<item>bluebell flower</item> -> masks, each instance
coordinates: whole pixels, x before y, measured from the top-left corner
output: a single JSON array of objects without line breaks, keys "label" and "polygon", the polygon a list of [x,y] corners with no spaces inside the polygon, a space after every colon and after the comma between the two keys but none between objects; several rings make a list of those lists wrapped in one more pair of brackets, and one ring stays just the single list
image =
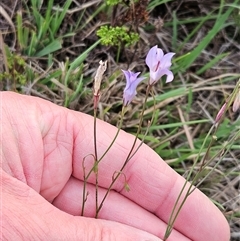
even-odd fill
[{"label": "bluebell flower", "polygon": [[158,81],[163,75],[166,75],[167,76],[166,83],[170,82],[172,81],[174,77],[172,72],[168,69],[171,67],[172,64],[171,61],[172,57],[176,54],[171,52],[164,55],[162,49],[158,48],[157,45],[150,49],[146,57],[146,63],[150,70],[150,79],[149,84],[152,85]]},{"label": "bluebell flower", "polygon": [[136,95],[137,93],[136,89],[138,85],[145,77],[138,77],[141,72],[134,73],[129,70],[122,70],[126,78],[126,86],[124,90],[123,97],[124,106],[127,106],[133,99]]}]

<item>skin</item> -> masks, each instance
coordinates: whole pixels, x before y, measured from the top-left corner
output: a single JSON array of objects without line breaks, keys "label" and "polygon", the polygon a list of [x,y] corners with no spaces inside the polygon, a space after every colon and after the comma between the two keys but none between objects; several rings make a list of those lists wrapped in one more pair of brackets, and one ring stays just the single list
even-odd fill
[{"label": "skin", "polygon": [[[174,171],[152,150],[143,144],[136,154],[127,165],[124,171],[130,189],[128,193],[124,188],[124,179],[122,175],[114,186],[99,214],[99,219],[94,219],[95,209],[95,197],[94,174],[89,177],[87,188],[89,194],[85,209],[84,217],[80,217],[83,182],[83,172],[82,163],[85,158],[84,165],[87,172],[92,167],[93,161],[89,154],[93,154],[93,118],[83,113],[72,111],[36,97],[25,96],[10,92],[0,92],[0,112],[1,174],[2,210],[1,215],[3,240],[122,240],[162,240],[169,216],[175,201],[183,185],[185,180]],[[229,225],[221,213],[203,193],[196,189],[187,200],[175,224],[174,230],[168,240],[184,241],[188,240],[201,241],[229,241]],[[114,145],[99,165],[99,199],[100,201],[111,181],[113,173],[121,168],[134,139],[132,135],[121,131]],[[105,151],[116,133],[116,128],[100,120],[97,123],[97,143],[99,156]]]}]

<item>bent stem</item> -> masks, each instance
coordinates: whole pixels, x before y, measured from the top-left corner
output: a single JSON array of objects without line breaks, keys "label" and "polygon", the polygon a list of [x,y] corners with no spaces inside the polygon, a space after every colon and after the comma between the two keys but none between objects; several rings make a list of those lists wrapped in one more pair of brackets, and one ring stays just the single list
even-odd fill
[{"label": "bent stem", "polygon": [[[94,173],[100,162],[110,149],[117,138],[118,135],[120,131],[122,126],[124,113],[125,109],[123,108],[121,113],[120,122],[118,126],[118,129],[112,141],[109,146],[104,153],[98,160],[95,158],[97,151],[97,147],[96,149],[97,144],[96,143],[96,131],[93,132],[95,133],[94,136],[95,136],[94,143],[95,156],[93,154],[89,154],[94,157],[94,164],[90,171],[89,171],[87,175],[86,176],[85,169],[84,165],[83,164],[84,181],[83,192],[83,196],[82,207],[81,216],[83,216],[85,204],[86,200],[87,202],[86,195],[86,187],[87,181],[93,171]],[[96,128],[96,118],[94,121],[94,125]],[[84,157],[83,163],[85,162],[85,158],[88,156]]]},{"label": "bent stem", "polygon": [[[99,160],[96,159],[95,165],[97,165],[98,166],[100,162],[110,149],[114,143],[117,138],[118,135],[121,129],[123,121],[123,119],[125,111],[125,107],[123,106],[120,119],[120,123],[118,127],[118,129],[112,141],[104,153],[99,159]],[[89,172],[86,178],[87,180],[94,169],[95,167],[95,166],[93,166],[93,167]],[[97,204],[96,207],[96,211],[95,218],[98,218],[98,214],[97,210],[99,209]],[[96,147],[96,141],[94,144],[95,146]],[[98,200],[95,201],[98,202]],[[96,148],[95,149],[96,152]]]},{"label": "bent stem", "polygon": [[83,175],[83,182],[84,180],[83,187],[82,203],[81,213],[81,217],[82,215],[83,217],[84,213],[85,204],[87,200],[88,193],[88,191],[86,195],[87,178],[88,179],[86,176],[86,174],[85,165],[84,167],[85,160],[88,156],[92,156],[95,157],[91,154],[89,155],[88,155],[85,157],[84,158],[82,163]]},{"label": "bent stem", "polygon": [[[143,121],[144,112],[146,107],[147,99],[149,95],[151,89],[151,85],[148,85],[146,92],[146,93],[145,97],[142,111],[140,115],[140,119],[138,128],[136,134],[136,135],[131,148],[126,158],[124,163],[121,168],[120,171],[118,171],[116,176],[112,178],[112,181],[107,190],[100,204],[96,213],[96,217],[97,217],[100,211],[103,206],[103,204],[112,188],[114,184],[122,173],[123,171],[123,170],[129,161],[133,156],[132,153],[135,147],[139,134],[141,130],[141,128]],[[134,154],[136,153],[135,151]]]}]

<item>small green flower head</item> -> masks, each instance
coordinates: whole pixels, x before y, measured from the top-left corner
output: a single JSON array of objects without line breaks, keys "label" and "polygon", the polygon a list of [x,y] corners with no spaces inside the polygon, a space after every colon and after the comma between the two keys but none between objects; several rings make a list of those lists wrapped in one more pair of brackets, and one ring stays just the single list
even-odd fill
[{"label": "small green flower head", "polygon": [[120,46],[122,43],[128,46],[135,44],[139,39],[139,35],[137,33],[133,32],[128,33],[128,29],[126,27],[122,27],[116,26],[118,27],[106,26],[101,26],[99,30],[97,31],[97,35],[100,37],[101,41],[102,44],[108,46]]},{"label": "small green flower head", "polygon": [[107,5],[112,6],[116,5],[120,3],[122,3],[122,1],[120,0],[107,0],[105,1]]}]

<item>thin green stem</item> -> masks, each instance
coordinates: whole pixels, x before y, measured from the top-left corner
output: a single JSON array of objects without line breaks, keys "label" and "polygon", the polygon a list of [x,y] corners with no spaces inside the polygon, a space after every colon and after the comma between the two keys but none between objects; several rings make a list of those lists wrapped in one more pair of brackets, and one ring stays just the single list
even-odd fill
[{"label": "thin green stem", "polygon": [[[151,119],[148,124],[147,129],[146,127],[146,131],[142,139],[140,144],[139,145],[129,158],[130,159],[135,155],[144,142],[146,136],[149,130],[154,118],[156,109],[155,110],[156,104],[156,100],[154,95],[153,94],[152,92],[151,95],[153,99],[153,104],[154,108],[153,109],[153,113]],[[149,93],[151,90],[150,88],[150,90]]]},{"label": "thin green stem", "polygon": [[120,54],[121,50],[121,46],[123,45],[118,45],[117,55],[116,58],[116,62],[119,63]]},{"label": "thin green stem", "polygon": [[[120,119],[120,124],[118,125],[118,129],[112,141],[106,150],[103,154],[98,160],[98,165],[100,162],[104,157],[110,149],[114,143],[117,138],[118,135],[121,129],[123,121],[124,112],[124,108],[123,107],[122,112]],[[89,172],[86,177],[87,180],[91,174],[94,170],[94,165]]]},{"label": "thin green stem", "polygon": [[[86,185],[87,183],[85,175],[85,168],[83,163],[83,179],[84,181],[83,186],[83,190],[82,201],[81,216],[85,215],[84,214],[84,211],[86,200],[85,194],[86,190]],[[84,164],[84,161],[83,162]]]},{"label": "thin green stem", "polygon": [[[204,177],[198,184],[194,186],[193,191],[192,189],[189,193],[189,195],[205,181],[206,179],[218,165],[222,160],[225,155],[221,154],[223,153],[227,153],[230,149],[236,139],[239,138],[240,134],[240,130],[237,132],[236,132],[234,136],[229,140],[228,144],[229,144],[227,148],[225,147],[227,146],[223,146],[216,155],[215,155],[204,165],[203,170],[215,159],[220,156],[219,160],[217,162],[209,173],[204,176]],[[197,180],[201,174],[200,172],[197,178],[196,176],[196,180],[192,180],[194,181],[198,181]]]},{"label": "thin green stem", "polygon": [[123,165],[118,173],[115,177],[113,177],[112,181],[105,194],[101,202],[97,211],[97,215],[99,213],[103,205],[103,204],[112,188],[114,184],[117,180],[121,174],[123,170],[129,161],[132,157],[132,153],[136,144],[138,137],[139,133],[140,133],[143,120],[144,112],[146,107],[147,99],[151,89],[151,87],[152,86],[148,85],[146,92],[145,98],[142,111],[140,115],[140,119],[139,124],[136,135],[131,148],[129,152]]},{"label": "thin green stem", "polygon": [[[89,155],[85,157],[84,158],[82,163],[83,173],[83,182],[84,180],[83,189],[82,202],[81,215],[82,217],[84,215],[84,211],[85,205],[87,198],[86,191],[87,181],[88,177],[87,179],[86,174],[85,165],[84,167],[85,160]],[[94,157],[91,153],[90,156],[93,156]]]},{"label": "thin green stem", "polygon": [[[97,132],[96,134],[97,128],[97,108],[94,108],[94,165],[95,181],[95,206],[96,210],[98,210],[98,161],[97,144]],[[96,219],[97,217],[97,212],[96,213]]]},{"label": "thin green stem", "polygon": [[101,161],[110,149],[116,140],[119,133],[122,127],[124,114],[125,114],[125,110],[126,110],[124,106],[123,106],[120,118],[120,123],[119,123],[117,132],[114,137],[112,141],[109,146],[101,157],[99,158],[98,163]]},{"label": "thin green stem", "polygon": [[[94,147],[95,157],[93,154],[94,158],[94,164],[90,171],[89,171],[87,175],[85,175],[85,168],[83,164],[84,178],[83,196],[82,205],[82,210],[81,215],[83,216],[86,199],[86,187],[87,181],[89,177],[94,170],[95,174],[96,169],[98,169],[98,166],[100,162],[110,149],[117,138],[122,126],[124,114],[125,113],[125,109],[123,106],[120,118],[120,122],[118,126],[118,129],[112,141],[102,156],[98,159],[96,158],[97,154],[97,144],[96,139],[97,141],[96,128],[96,122],[97,118],[94,117]],[[96,197],[96,205],[97,207],[98,200]],[[96,116],[96,113],[94,113],[94,116]],[[97,186],[98,188],[98,184],[97,182]],[[96,217],[97,219],[97,215],[96,213]],[[84,161],[83,162],[84,164]],[[97,196],[97,193],[96,194]]]},{"label": "thin green stem", "polygon": [[[179,207],[177,208],[177,206],[185,188],[187,184],[190,179],[195,167],[198,162],[200,155],[201,154],[206,142],[208,139],[214,128],[214,126],[212,126],[208,132],[201,147],[194,163],[192,167],[180,192],[175,203],[169,219],[168,224],[164,237],[164,241],[170,236],[172,230],[177,217],[180,211],[188,196],[186,193],[185,196]],[[205,153],[202,163],[203,163],[206,156],[207,156]],[[209,145],[206,153],[207,153],[211,146]],[[190,185],[190,189],[193,185],[193,181]],[[177,209],[177,211],[175,210]],[[211,143],[212,145],[212,142]],[[194,182],[194,179],[193,180]]]}]

